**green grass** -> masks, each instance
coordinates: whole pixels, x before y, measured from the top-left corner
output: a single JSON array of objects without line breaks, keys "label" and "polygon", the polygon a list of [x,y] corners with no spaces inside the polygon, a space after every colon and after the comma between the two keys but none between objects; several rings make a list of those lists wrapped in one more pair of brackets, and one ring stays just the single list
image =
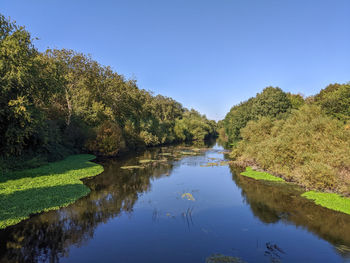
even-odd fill
[{"label": "green grass", "polygon": [[253,170],[251,167],[246,167],[246,171],[241,173],[241,175],[242,175],[258,180],[275,181],[284,181],[282,178],[274,176],[266,172],[262,172]]},{"label": "green grass", "polygon": [[73,155],[61,161],[50,163],[41,167],[8,173],[0,177],[0,229],[16,224],[21,221],[28,218],[32,214],[38,213],[43,211],[54,210],[68,205],[80,198],[88,194],[90,190],[80,179],[97,175],[103,171],[103,166],[90,162],[96,156],[85,154],[80,155]]},{"label": "green grass", "polygon": [[304,193],[303,192],[302,196],[308,199],[314,200],[315,203],[326,208],[341,212],[348,214],[350,214],[350,198],[346,198],[334,193],[326,193],[311,191],[309,191]]}]

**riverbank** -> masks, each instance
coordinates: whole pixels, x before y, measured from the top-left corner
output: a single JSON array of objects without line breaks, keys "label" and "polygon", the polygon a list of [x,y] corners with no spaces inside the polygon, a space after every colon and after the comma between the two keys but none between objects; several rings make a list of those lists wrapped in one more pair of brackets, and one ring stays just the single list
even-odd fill
[{"label": "riverbank", "polygon": [[0,177],[0,229],[16,224],[33,214],[56,209],[69,205],[90,192],[90,189],[84,185],[81,179],[97,175],[103,172],[103,166],[89,161],[95,159],[95,155],[83,154],[69,156],[61,161],[50,163],[36,168],[6,173]]},{"label": "riverbank", "polygon": [[[303,193],[302,192],[301,196],[310,200],[314,201],[316,204],[329,209],[340,212],[350,215],[350,198],[347,198],[335,193],[320,192],[312,191],[307,191]],[[257,180],[269,181],[282,182],[287,182],[282,178],[265,172],[254,170],[252,167],[248,166],[245,171],[240,173],[241,175]]]}]

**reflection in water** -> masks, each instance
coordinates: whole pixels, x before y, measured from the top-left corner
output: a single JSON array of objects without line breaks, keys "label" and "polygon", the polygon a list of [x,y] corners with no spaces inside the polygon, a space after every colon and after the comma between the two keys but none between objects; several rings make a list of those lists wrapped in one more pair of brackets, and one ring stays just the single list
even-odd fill
[{"label": "reflection in water", "polygon": [[264,253],[264,255],[268,257],[270,260],[270,262],[276,263],[281,262],[283,253],[284,254],[286,254],[278,245],[267,242],[266,245],[266,249]]},{"label": "reflection in water", "polygon": [[[145,151],[135,157],[124,158],[124,160],[109,161],[103,164],[105,171],[100,175],[84,182],[91,188],[91,193],[68,207],[55,211],[50,211],[34,217],[19,224],[0,231],[0,260],[14,262],[58,262],[61,257],[68,256],[69,248],[73,245],[80,246],[93,237],[95,229],[100,223],[105,223],[111,218],[116,217],[122,213],[133,213],[133,207],[139,196],[150,190],[152,180],[167,177],[178,164],[177,162],[172,162],[179,157],[174,157],[174,153],[178,151],[178,147],[160,147]],[[170,160],[167,162],[155,162],[143,169],[127,170],[120,169],[121,166],[133,165],[144,159],[159,159],[162,152],[173,153],[170,155],[165,155]],[[207,144],[201,143],[195,144],[195,147],[211,147],[214,142],[210,140]],[[184,217],[193,223],[191,216],[192,209],[188,209]],[[158,221],[159,212],[155,208],[153,220]]]},{"label": "reflection in water", "polygon": [[[92,190],[90,194],[66,208],[37,215],[19,224],[0,231],[0,262],[59,262],[61,258],[68,257],[72,247],[84,247],[95,237],[98,226],[105,225],[126,214],[133,216],[137,201],[149,202],[152,208],[150,222],[155,227],[161,226],[164,217],[175,223],[177,219],[184,221],[187,233],[193,234],[193,246],[189,247],[189,255],[195,252],[206,253],[202,262],[215,252],[226,254],[208,258],[213,261],[224,258],[234,260],[241,260],[235,255],[227,255],[238,244],[226,244],[234,239],[229,235],[224,244],[213,221],[215,214],[210,211],[218,211],[219,218],[225,218],[233,207],[230,198],[223,199],[210,203],[209,197],[214,199],[213,195],[217,190],[221,191],[222,185],[218,188],[214,185],[206,185],[208,192],[204,195],[205,189],[186,189],[182,192],[176,192],[176,201],[182,201],[181,213],[176,214],[171,211],[164,211],[150,203],[158,199],[143,199],[142,197],[153,192],[152,186],[157,182],[163,181],[161,188],[173,189],[166,184],[174,171],[184,166],[193,168],[196,174],[191,175],[193,181],[218,178],[219,173],[229,176],[228,167],[200,167],[198,156],[188,156],[180,162],[176,153],[187,149],[176,147],[158,147],[117,161],[109,160],[103,163],[105,171],[102,175],[84,181]],[[350,238],[350,217],[315,205],[311,202],[300,197],[301,189],[291,186],[267,182],[256,181],[239,175],[239,168],[230,167],[233,180],[240,190],[243,199],[236,202],[242,202],[249,206],[254,216],[267,225],[273,225],[278,222],[303,228],[334,245],[336,250],[343,258],[347,258],[349,254]],[[261,251],[249,251],[248,254],[257,254],[262,256],[264,262],[283,262],[290,254],[273,241],[265,242]],[[203,237],[217,240],[218,247],[231,247],[230,251],[209,251],[212,243],[201,249],[194,246],[196,242],[200,244],[208,242]],[[168,161],[150,163],[143,169],[124,170],[119,167],[138,164],[140,160],[157,160],[166,158]],[[221,229],[240,231],[243,230],[228,220],[226,225]],[[150,227],[147,222],[142,221],[140,228]],[[210,171],[206,178],[202,176],[203,171]],[[209,156],[208,163],[212,159],[221,156]],[[244,214],[238,206],[236,212]],[[205,145],[196,145],[195,148],[201,148]],[[222,206],[222,200],[226,200],[225,206]],[[205,209],[211,209],[206,215]],[[189,258],[186,262],[195,262]],[[187,188],[185,180],[183,187]],[[151,237],[145,237],[146,242]],[[231,179],[226,177],[231,183]]]},{"label": "reflection in water", "polygon": [[341,254],[343,258],[350,258],[350,226],[350,216],[321,207],[316,205],[312,202],[300,196],[303,191],[300,187],[280,183],[257,181],[240,175],[241,169],[232,166],[231,169],[233,179],[237,185],[241,188],[241,193],[246,203],[248,203],[254,215],[260,219],[263,223],[276,223],[281,220],[286,224],[291,224],[302,227],[333,244],[337,252]]},{"label": "reflection in water", "polygon": [[[95,228],[101,223],[105,223],[109,219],[118,216],[121,212],[131,213],[139,195],[150,190],[152,180],[169,175],[170,171],[174,166],[170,163],[156,163],[141,170],[126,171],[119,169],[120,166],[135,163],[136,158],[130,158],[123,162],[110,162],[105,165],[105,172],[100,176],[85,182],[92,189],[91,194],[86,197],[79,200],[74,204],[66,208],[56,211],[47,212],[0,232],[0,239],[7,242],[1,242],[0,252],[2,256],[11,261],[27,262],[44,261],[57,262],[60,257],[67,256],[69,247],[73,244],[80,246],[87,240],[93,237]],[[156,149],[152,151],[147,151],[139,157],[153,159],[161,149]]]}]

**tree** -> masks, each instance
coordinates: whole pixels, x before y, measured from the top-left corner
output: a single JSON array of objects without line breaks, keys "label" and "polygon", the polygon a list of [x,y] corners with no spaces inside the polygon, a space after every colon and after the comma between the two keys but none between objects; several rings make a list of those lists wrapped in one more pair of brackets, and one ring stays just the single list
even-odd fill
[{"label": "tree", "polygon": [[[29,147],[31,138],[37,133],[44,129],[44,117],[40,109],[50,94],[50,87],[46,86],[46,81],[42,78],[41,71],[43,67],[38,56],[38,52],[33,46],[30,35],[23,27],[18,27],[0,14],[0,118],[0,137],[2,138],[0,144],[0,152],[8,154],[20,155],[26,147]],[[31,146],[35,146],[32,142]]]},{"label": "tree", "polygon": [[330,84],[318,94],[315,97],[315,103],[321,106],[326,114],[336,118],[341,121],[346,122],[350,120],[350,84]]},{"label": "tree", "polygon": [[[279,88],[267,87],[262,92],[257,94],[256,97],[250,99],[235,106],[231,108],[230,112],[225,116],[224,123],[224,127],[230,143],[234,143],[241,139],[241,129],[245,127],[249,121],[253,120],[257,120],[262,117],[277,118],[275,119],[284,117],[284,115],[289,114],[292,107],[292,103],[289,97],[293,97],[291,98],[298,100],[300,99],[296,97],[289,96]],[[297,102],[295,107],[297,107],[299,102]]]},{"label": "tree", "polygon": [[265,88],[262,92],[257,94],[254,100],[252,112],[254,118],[258,117],[269,116],[267,117],[277,118],[281,114],[286,112],[291,109],[292,105],[290,101],[287,96],[287,94],[277,87],[275,88],[270,86],[270,87]]}]

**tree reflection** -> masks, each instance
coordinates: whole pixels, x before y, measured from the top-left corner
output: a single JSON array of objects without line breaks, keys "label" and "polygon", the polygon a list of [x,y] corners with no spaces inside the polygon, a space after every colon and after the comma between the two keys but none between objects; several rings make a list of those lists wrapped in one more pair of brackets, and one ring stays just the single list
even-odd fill
[{"label": "tree reflection", "polygon": [[285,184],[262,181],[258,181],[240,175],[241,170],[238,167],[230,166],[234,182],[241,188],[241,193],[247,204],[249,204],[253,214],[266,224],[282,221],[287,224],[291,224],[302,227],[315,234],[321,238],[330,242],[341,256],[346,258],[350,258],[350,226],[350,216],[345,214],[327,209],[316,205],[312,202],[300,196],[303,190],[296,186]]},{"label": "tree reflection", "polygon": [[[133,207],[141,194],[150,190],[152,180],[164,176],[168,176],[176,163],[168,162],[156,162],[149,165],[144,169],[132,170],[121,170],[120,166],[137,163],[139,159],[156,159],[162,148],[157,148],[150,151],[146,151],[137,157],[129,158],[119,161],[109,161],[104,164],[105,172],[102,174],[85,182],[93,191],[87,196],[66,208],[56,211],[52,211],[35,216],[15,226],[10,227],[0,232],[1,243],[0,246],[0,261],[9,262],[58,262],[60,257],[68,256],[70,245],[80,246],[93,237],[94,231],[99,224],[107,222],[110,219],[118,216],[122,213],[129,213],[133,211]],[[175,147],[166,148],[167,151],[174,151]]]}]

